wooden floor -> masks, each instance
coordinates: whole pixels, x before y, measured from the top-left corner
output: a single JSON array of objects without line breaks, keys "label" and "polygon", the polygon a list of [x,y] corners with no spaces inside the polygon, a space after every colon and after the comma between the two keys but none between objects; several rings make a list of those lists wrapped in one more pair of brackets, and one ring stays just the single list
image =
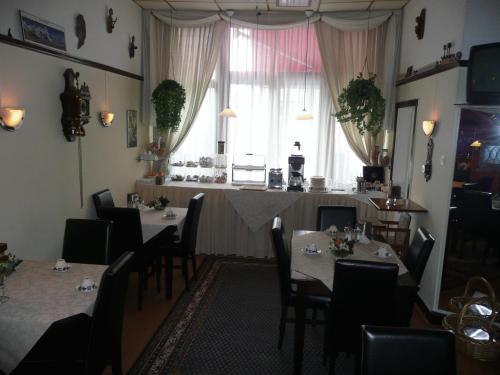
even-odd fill
[{"label": "wooden floor", "polygon": [[[157,293],[155,283],[151,280],[148,290],[145,291],[143,309],[140,313],[137,309],[137,275],[133,273],[130,279],[125,316],[123,344],[123,362],[125,374],[132,365],[158,327],[165,318],[174,305],[184,288],[184,284],[180,270],[174,270],[173,289],[173,295],[171,300],[165,299],[162,280],[162,289],[161,293]],[[482,363],[457,354],[457,359],[458,375],[500,375],[500,362],[492,364]],[[417,328],[442,328],[439,326],[434,326],[429,323],[419,308],[417,306],[414,310],[411,326]],[[198,264],[202,263],[204,257],[200,255],[198,258]],[[109,367],[105,373],[105,375],[111,374]],[[190,276],[192,272],[190,268]]]}]

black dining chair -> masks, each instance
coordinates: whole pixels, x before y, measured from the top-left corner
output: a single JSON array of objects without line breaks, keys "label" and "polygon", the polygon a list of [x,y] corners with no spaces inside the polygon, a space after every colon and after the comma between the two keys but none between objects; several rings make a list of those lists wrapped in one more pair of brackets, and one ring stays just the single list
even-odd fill
[{"label": "black dining chair", "polygon": [[152,275],[156,275],[157,289],[160,290],[161,260],[157,252],[156,241],[152,241],[147,243],[143,243],[142,229],[139,209],[134,208],[112,207],[108,208],[102,208],[100,211],[102,219],[108,220],[113,222],[111,234],[111,247],[109,259],[111,263],[118,258],[126,251],[134,251],[134,263],[132,268],[132,272],[137,272],[138,276],[138,309],[142,311],[143,291],[147,286],[147,281]]},{"label": "black dining chair", "polygon": [[92,195],[93,200],[96,212],[98,217],[100,217],[100,211],[102,208],[106,208],[115,207],[114,201],[113,200],[112,195],[109,189],[104,189]]},{"label": "black dining chair", "polygon": [[361,328],[362,324],[379,325],[396,325],[396,295],[399,266],[394,263],[388,263],[339,259],[335,263],[334,279],[330,310],[328,316],[328,323],[325,338],[325,355],[330,357],[330,373],[334,374],[336,356],[340,352],[353,353],[356,357],[356,366],[360,365],[359,356],[361,349]]},{"label": "black dining chair", "polygon": [[345,227],[349,227],[353,228],[356,224],[356,207],[335,205],[331,206],[318,205],[317,222],[316,231],[323,231],[327,229],[332,225],[335,225],[339,231],[343,231]]},{"label": "black dining chair", "polygon": [[173,258],[177,257],[181,259],[181,268],[185,283],[186,289],[189,289],[189,283],[188,262],[191,261],[193,270],[193,277],[197,279],[196,249],[199,221],[204,199],[204,193],[199,193],[190,200],[185,220],[182,229],[180,241],[177,236],[173,236],[167,232],[168,238],[163,240],[159,247],[161,255],[165,257],[165,266],[166,298],[170,297],[171,285],[168,285],[172,278],[173,268],[179,268],[173,265]]},{"label": "black dining chair", "polygon": [[435,242],[435,240],[431,234],[425,228],[421,227],[417,229],[410,247],[403,258],[403,262],[411,275],[417,284],[420,284],[421,279],[431,252]]},{"label": "black dining chair", "polygon": [[122,375],[122,336],[124,309],[128,285],[128,277],[133,261],[133,252],[125,252],[105,271],[100,282],[92,317],[83,313],[60,320],[51,326],[12,373],[14,375],[29,375],[38,373],[88,375],[97,375],[102,373],[109,364],[114,375]]},{"label": "black dining chair", "polygon": [[63,246],[62,258],[71,263],[104,264],[110,264],[110,255],[111,233],[112,222],[105,220],[75,219],[67,219],[65,228]]},{"label": "black dining chair", "polygon": [[[273,248],[277,262],[277,267],[279,278],[280,293],[281,313],[279,328],[279,335],[278,348],[280,349],[282,346],[287,322],[295,322],[295,320],[287,318],[289,307],[294,307],[296,302],[296,293],[292,290],[292,286],[290,264],[290,253],[284,237],[284,226],[280,217],[274,217],[271,233],[273,244]],[[305,304],[306,308],[313,309],[313,312],[317,310],[326,310],[330,299],[326,290],[324,295],[305,295]],[[323,322],[314,320],[310,323],[325,323]]]},{"label": "black dining chair", "polygon": [[393,327],[369,326],[362,326],[362,375],[419,375],[423,374],[430,375],[456,375],[455,338],[452,332],[441,330],[420,329]]}]

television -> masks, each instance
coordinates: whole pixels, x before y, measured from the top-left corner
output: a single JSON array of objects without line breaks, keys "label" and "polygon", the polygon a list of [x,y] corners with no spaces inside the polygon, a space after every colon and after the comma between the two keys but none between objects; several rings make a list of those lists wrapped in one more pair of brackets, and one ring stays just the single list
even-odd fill
[{"label": "television", "polygon": [[368,182],[372,182],[378,181],[382,183],[384,183],[384,167],[378,166],[363,166],[363,179]]},{"label": "television", "polygon": [[467,77],[467,100],[468,104],[479,105],[500,105],[500,43],[493,43],[489,44],[478,45],[471,47],[469,57]]}]

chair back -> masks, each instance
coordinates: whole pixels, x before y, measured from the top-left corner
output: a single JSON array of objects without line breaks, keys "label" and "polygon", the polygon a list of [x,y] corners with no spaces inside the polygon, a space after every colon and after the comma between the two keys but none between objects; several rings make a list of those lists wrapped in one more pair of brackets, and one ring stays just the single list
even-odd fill
[{"label": "chair back", "polygon": [[472,190],[464,190],[463,193],[462,218],[462,223],[465,230],[486,230],[485,226],[489,224],[490,214],[492,206],[492,193]]},{"label": "chair back", "polygon": [[100,211],[102,208],[106,208],[115,207],[115,206],[111,193],[109,189],[105,189],[91,195],[93,199],[96,212],[98,217],[100,217]]},{"label": "chair back", "polygon": [[417,229],[412,242],[403,260],[403,261],[409,272],[419,285],[424,271],[429,257],[434,244],[435,240],[425,228],[421,227]]},{"label": "chair back", "polygon": [[335,267],[332,297],[332,305],[330,313],[330,332],[333,340],[332,347],[336,351],[359,352],[361,343],[361,328],[362,324],[385,325],[395,325],[396,293],[399,266],[394,263],[387,263],[341,259],[335,262]]},{"label": "chair back", "polygon": [[182,249],[190,254],[195,254],[199,221],[204,198],[204,193],[199,193],[191,199],[189,205],[185,220],[183,225],[182,232],[181,245]]},{"label": "chair back", "polygon": [[73,219],[67,219],[65,228],[62,257],[67,261],[71,263],[104,264],[109,264],[112,222],[105,220]]},{"label": "chair back", "polygon": [[441,330],[437,330],[389,327],[363,326],[362,331],[362,375],[419,375],[423,374],[430,375],[456,375],[455,345],[455,338],[452,332]]},{"label": "chair back", "polygon": [[141,250],[143,246],[142,228],[141,224],[140,213],[138,209],[134,208],[113,207],[111,208],[101,208],[101,215],[102,219],[109,220],[113,222],[111,234],[111,247],[108,265],[113,262],[121,256],[124,252],[129,251],[135,252]]},{"label": "chair back", "polygon": [[284,229],[281,217],[275,217],[273,221],[271,233],[273,245],[273,249],[277,260],[280,287],[281,301],[282,306],[286,306],[291,292],[290,287],[291,280],[290,267],[290,260],[289,253],[284,236]]},{"label": "chair back", "polygon": [[125,252],[105,271],[101,279],[93,312],[87,360],[86,363],[86,374],[101,374],[106,364],[116,358],[121,358],[122,342],[122,334],[124,311],[128,285],[128,279],[132,264],[133,252]]},{"label": "chair back", "polygon": [[[400,213],[400,214],[397,227],[400,229],[409,229],[411,221],[411,215],[403,212],[404,213]],[[408,240],[409,234],[410,233],[406,233],[396,232],[394,236],[394,243],[400,246],[405,246],[405,242]]]},{"label": "chair back", "polygon": [[339,231],[343,231],[345,227],[349,227],[353,228],[356,224],[356,208],[354,207],[337,205],[331,206],[326,206],[321,205],[318,206],[317,223],[317,231],[323,231],[327,229],[332,225],[335,225]]}]

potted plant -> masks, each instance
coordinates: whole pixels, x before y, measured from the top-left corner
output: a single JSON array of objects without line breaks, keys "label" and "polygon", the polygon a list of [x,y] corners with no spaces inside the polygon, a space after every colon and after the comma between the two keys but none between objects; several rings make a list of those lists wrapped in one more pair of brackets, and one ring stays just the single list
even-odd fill
[{"label": "potted plant", "polygon": [[185,89],[177,82],[173,80],[163,80],[152,93],[152,101],[154,105],[156,114],[156,122],[158,130],[168,133],[169,132],[177,132],[181,119],[181,112],[184,107],[186,98]]},{"label": "potted plant", "polygon": [[357,77],[351,80],[346,88],[344,88],[338,99],[340,110],[336,114],[337,120],[341,123],[353,122],[362,136],[366,131],[376,138],[382,127],[385,114],[385,100],[382,96],[380,89],[375,86],[375,81],[376,75],[372,75],[368,78],[364,78],[360,72]]}]

